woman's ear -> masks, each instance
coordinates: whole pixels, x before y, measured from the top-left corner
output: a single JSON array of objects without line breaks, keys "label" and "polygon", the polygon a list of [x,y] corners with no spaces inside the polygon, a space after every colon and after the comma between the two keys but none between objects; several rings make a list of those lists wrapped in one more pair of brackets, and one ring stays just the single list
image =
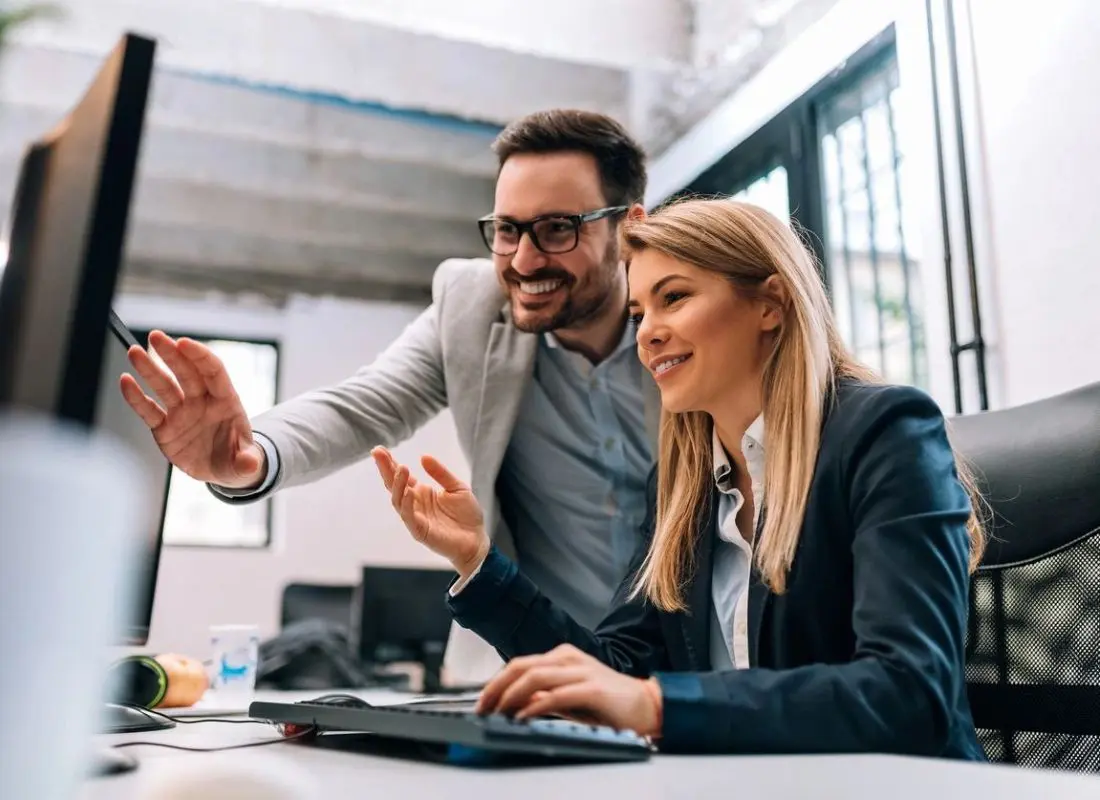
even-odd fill
[{"label": "woman's ear", "polygon": [[781,326],[789,305],[790,300],[786,284],[779,275],[773,274],[766,279],[762,285],[761,295],[763,300],[761,322],[763,331],[769,332],[777,329]]}]

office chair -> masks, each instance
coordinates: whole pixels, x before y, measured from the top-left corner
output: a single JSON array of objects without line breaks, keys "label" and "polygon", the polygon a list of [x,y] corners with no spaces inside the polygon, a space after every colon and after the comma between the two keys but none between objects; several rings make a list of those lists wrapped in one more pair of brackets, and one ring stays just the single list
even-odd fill
[{"label": "office chair", "polygon": [[257,685],[262,688],[325,690],[336,687],[347,688],[369,685],[371,680],[358,661],[351,643],[352,606],[355,587],[343,585],[292,583],[285,586],[282,597],[280,634],[260,644]]},{"label": "office chair", "polygon": [[980,489],[991,508],[985,525],[991,541],[971,584],[966,659],[968,693],[980,741],[990,759],[1024,766],[1089,771],[1100,770],[1100,382],[1067,393],[1014,408],[959,417],[951,421],[953,444],[976,471]]},{"label": "office chair", "polygon": [[284,628],[293,623],[311,619],[319,619],[349,627],[352,619],[352,605],[355,587],[351,585],[338,585],[291,583],[284,587],[281,606],[281,626]]}]

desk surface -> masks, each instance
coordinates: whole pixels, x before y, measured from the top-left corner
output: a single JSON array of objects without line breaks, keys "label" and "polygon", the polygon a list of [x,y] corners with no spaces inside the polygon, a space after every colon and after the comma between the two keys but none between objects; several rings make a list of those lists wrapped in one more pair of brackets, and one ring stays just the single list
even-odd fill
[{"label": "desk surface", "polygon": [[[125,748],[140,762],[137,770],[125,774],[87,780],[79,797],[85,800],[169,797],[176,798],[267,797],[275,800],[306,799],[445,797],[449,800],[483,800],[500,797],[522,797],[526,800],[598,797],[637,800],[736,796],[777,800],[812,797],[911,800],[1054,798],[1069,800],[1100,797],[1100,777],[1042,772],[1002,766],[885,756],[719,757],[654,756],[649,763],[515,768],[500,770],[478,770],[294,743],[279,743],[217,753],[198,753],[143,746]],[[185,724],[168,731],[102,737],[104,746],[129,740],[205,748],[276,738],[274,729],[263,724]],[[253,796],[232,782],[244,772],[277,782],[281,790],[262,789]],[[296,701],[317,693],[286,695],[264,693],[261,699]],[[386,702],[393,694],[374,692],[362,694],[372,702]]]}]

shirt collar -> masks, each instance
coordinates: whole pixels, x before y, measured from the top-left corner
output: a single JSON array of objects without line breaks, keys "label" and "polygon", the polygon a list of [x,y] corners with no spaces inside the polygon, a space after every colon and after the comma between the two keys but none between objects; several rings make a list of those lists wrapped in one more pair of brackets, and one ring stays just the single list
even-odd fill
[{"label": "shirt collar", "polygon": [[[729,480],[732,471],[732,467],[722,444],[719,438],[716,426],[712,426],[713,475],[716,484],[720,490],[730,489]],[[742,441],[742,448],[751,441],[757,445],[762,452],[764,448],[764,421],[762,413],[753,422],[746,431]]]},{"label": "shirt collar", "polygon": [[[572,365],[573,369],[586,378],[590,377],[597,368],[612,361],[617,361],[623,358],[625,353],[634,351],[636,341],[631,325],[627,324],[624,328],[622,338],[614,350],[599,364],[593,364],[586,356],[581,353],[566,349],[552,332],[546,332],[541,336],[547,352],[555,354],[552,357]],[[639,369],[641,363],[635,356],[635,360],[639,365]]]},{"label": "shirt collar", "polygon": [[[624,327],[622,336],[612,355],[616,355],[624,349],[633,349],[636,342],[636,336],[629,321]],[[548,348],[555,350],[566,350],[551,330],[543,334],[544,342]]]}]

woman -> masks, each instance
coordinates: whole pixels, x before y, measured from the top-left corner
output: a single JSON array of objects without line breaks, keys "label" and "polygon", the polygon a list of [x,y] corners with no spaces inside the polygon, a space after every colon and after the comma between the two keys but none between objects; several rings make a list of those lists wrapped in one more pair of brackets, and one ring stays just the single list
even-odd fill
[{"label": "woman", "polygon": [[813,260],[791,229],[758,207],[725,200],[694,200],[671,206],[648,218],[626,222],[631,318],[637,328],[638,353],[659,384],[664,412],[645,539],[608,615],[595,631],[585,630],[554,606],[488,541],[477,502],[466,487],[431,457],[422,464],[441,489],[416,481],[382,449],[374,457],[397,510],[416,538],[451,561],[459,575],[449,601],[456,620],[494,645],[511,662],[483,689],[478,710],[529,716],[555,713],[581,717],[652,736],[665,750],[738,753],[887,752],[982,760],[964,690],[964,643],[969,569],[980,557],[984,537],[972,507],[969,479],[950,449],[941,412],[932,400],[914,388],[881,385],[845,352]]}]

